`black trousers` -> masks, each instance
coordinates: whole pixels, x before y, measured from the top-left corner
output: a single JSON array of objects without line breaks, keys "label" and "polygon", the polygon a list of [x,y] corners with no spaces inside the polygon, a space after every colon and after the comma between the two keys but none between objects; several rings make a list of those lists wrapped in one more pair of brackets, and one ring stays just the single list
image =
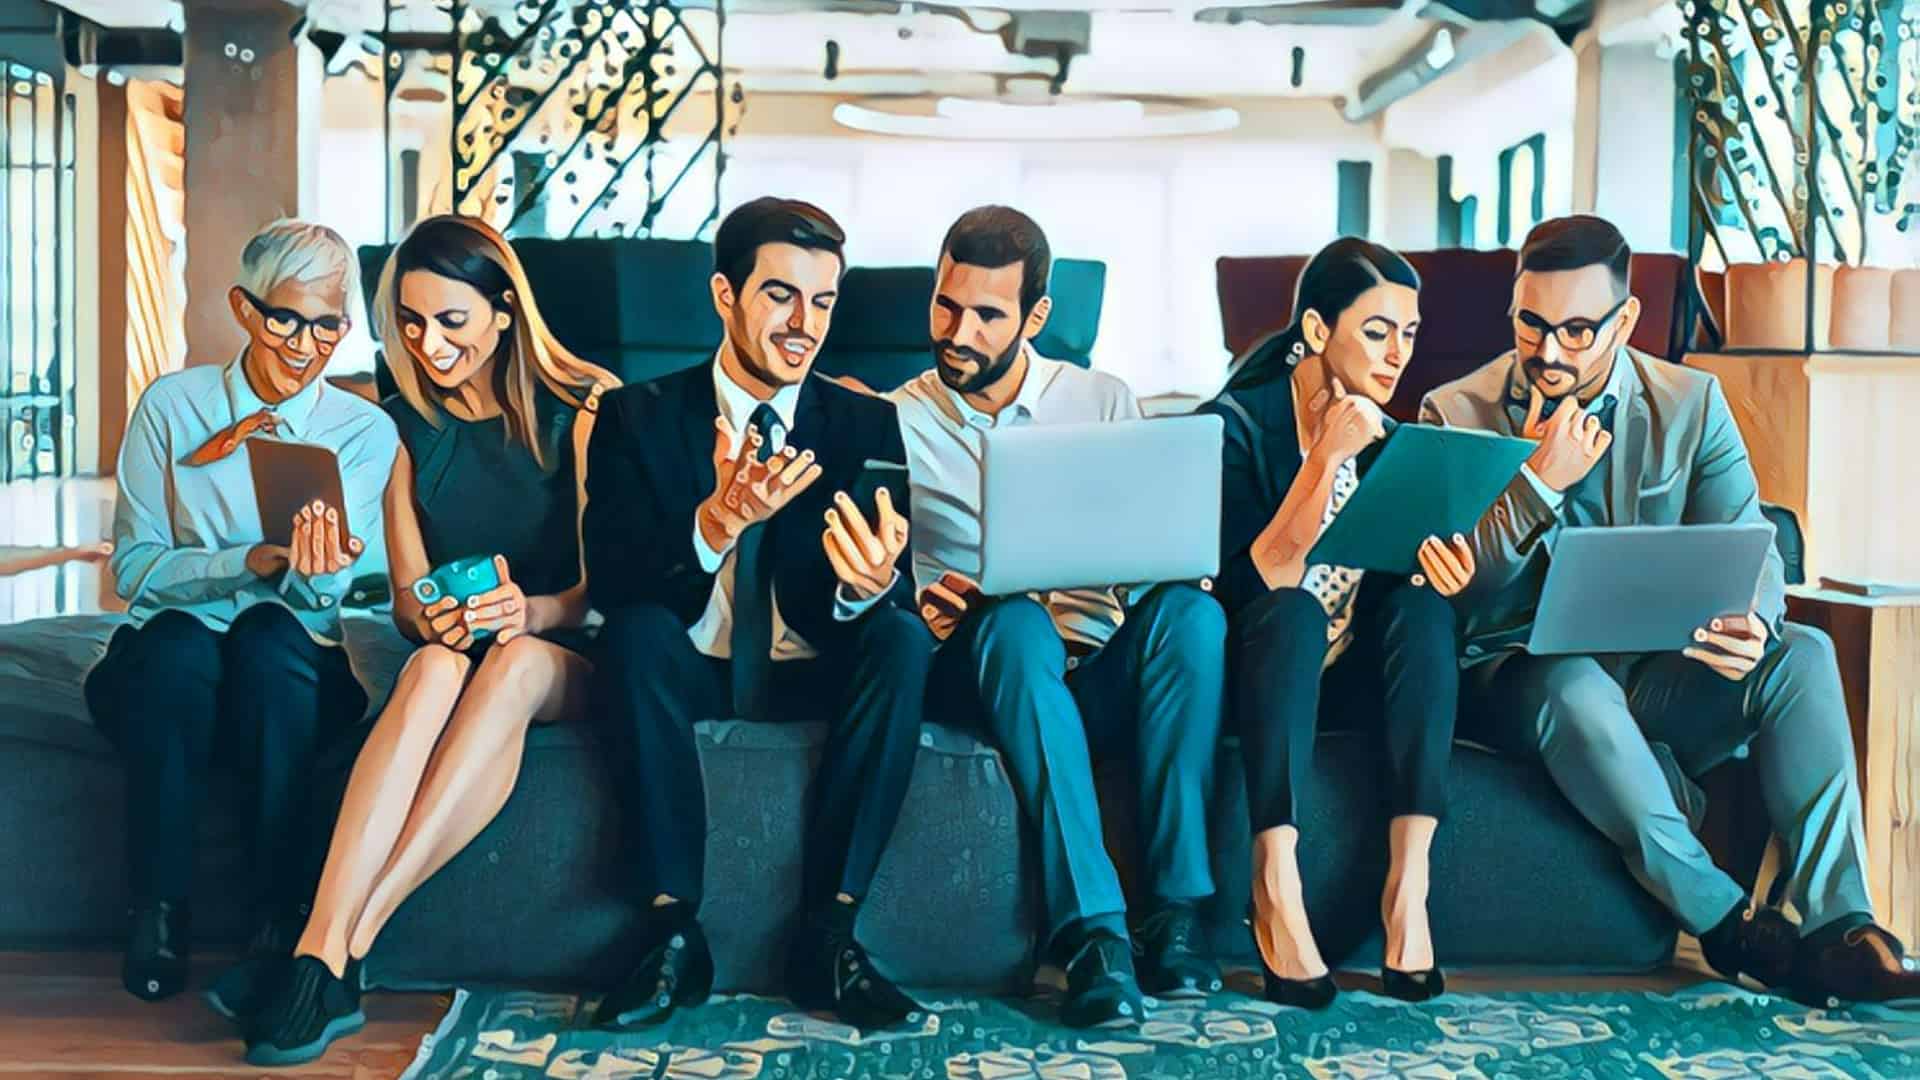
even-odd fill
[{"label": "black trousers", "polygon": [[[883,605],[858,620],[848,644],[815,660],[774,663],[767,695],[770,716],[780,721],[825,721],[829,732],[806,808],[803,902],[812,909],[843,893],[862,899],[868,891],[903,804],[917,754],[925,687],[934,643],[922,622],[912,614]],[[616,784],[625,804],[631,864],[642,903],[662,894],[697,905],[703,887],[707,805],[693,726],[699,721],[731,715],[730,663],[706,657],[694,648],[685,625],[664,607],[644,606],[606,612],[595,666],[599,721],[606,725]]]},{"label": "black trousers", "polygon": [[115,743],[126,768],[127,849],[130,890],[137,901],[185,901],[191,897],[198,820],[210,770],[217,765],[239,773],[250,798],[254,879],[248,899],[263,917],[307,900],[311,892],[310,820],[316,759],[324,746],[363,717],[368,702],[343,649],[317,644],[288,609],[264,602],[246,609],[223,635],[181,610],[163,611],[138,628],[120,627],[85,682],[84,693],[96,724]]},{"label": "black trousers", "polygon": [[1241,735],[1253,832],[1297,823],[1299,794],[1311,767],[1316,734],[1320,729],[1377,731],[1383,753],[1385,796],[1392,815],[1442,815],[1458,703],[1457,620],[1452,604],[1429,588],[1415,588],[1401,579],[1374,575],[1363,579],[1351,626],[1353,639],[1345,652],[1323,673],[1329,620],[1316,597],[1301,588],[1277,589],[1247,605],[1230,623],[1229,653],[1232,705]]}]

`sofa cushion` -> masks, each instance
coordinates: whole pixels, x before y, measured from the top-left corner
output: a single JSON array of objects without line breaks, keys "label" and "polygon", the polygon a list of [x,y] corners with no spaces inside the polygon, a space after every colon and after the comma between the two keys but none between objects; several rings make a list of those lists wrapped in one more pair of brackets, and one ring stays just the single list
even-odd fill
[{"label": "sofa cushion", "polygon": [[[400,909],[368,961],[369,979],[385,987],[435,987],[466,983],[606,985],[631,961],[636,912],[625,892],[617,812],[590,724],[562,724],[532,731],[519,783],[500,816]],[[1577,818],[1540,767],[1464,746],[1455,754],[1450,814],[1436,841],[1432,915],[1444,962],[1614,970],[1644,969],[1666,960],[1674,924],[1633,881],[1608,843]],[[35,868],[0,893],[0,949],[112,942],[122,933],[125,903],[123,778],[108,743],[89,725],[76,687],[118,620],[79,617],[0,627],[0,866]],[[928,725],[908,797],[861,927],[882,966],[908,984],[990,988],[1020,984],[1030,968],[1038,915],[1034,849],[997,755],[965,733]],[[705,913],[725,989],[773,990],[798,889],[801,805],[823,732],[815,726],[704,722],[696,733],[711,806]],[[1315,926],[1328,958],[1365,957],[1384,869],[1385,825],[1374,752],[1360,737],[1326,737],[1304,801],[1302,862]],[[1244,783],[1237,746],[1223,746],[1210,828],[1217,895],[1207,908],[1210,939],[1225,958],[1251,963],[1251,942],[1242,922],[1250,883]],[[235,942],[250,929],[225,883],[244,879],[247,864],[236,783],[216,775],[203,819],[195,903],[195,935],[203,942]],[[345,623],[348,650],[372,697],[381,697],[410,650],[385,619],[355,615]],[[317,861],[356,744],[335,746],[316,786],[316,834],[307,845]],[[1122,866],[1139,865],[1128,815],[1132,785],[1107,783],[1109,845]]]}]

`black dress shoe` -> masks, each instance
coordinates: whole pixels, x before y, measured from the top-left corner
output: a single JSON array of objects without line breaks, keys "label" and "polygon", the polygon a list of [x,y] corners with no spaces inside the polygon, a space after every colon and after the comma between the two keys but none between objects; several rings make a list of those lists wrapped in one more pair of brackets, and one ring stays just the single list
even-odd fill
[{"label": "black dress shoe", "polygon": [[1416,1003],[1429,1000],[1445,993],[1445,980],[1443,971],[1438,966],[1414,972],[1403,971],[1383,965],[1381,971],[1383,990],[1388,995],[1401,1000]]},{"label": "black dress shoe", "polygon": [[1735,982],[1742,973],[1768,987],[1784,987],[1792,980],[1799,937],[1797,927],[1775,908],[1760,906],[1750,911],[1751,903],[1743,901],[1735,906],[1717,925],[1699,938],[1703,957],[1710,967],[1726,981]]},{"label": "black dress shoe", "polygon": [[307,910],[303,908],[284,917],[270,920],[261,926],[250,941],[242,958],[216,978],[203,996],[213,1010],[230,1021],[243,1024],[264,1002],[290,964],[294,945],[303,929]]},{"label": "black dress shoe", "polygon": [[1081,1028],[1136,1024],[1145,1018],[1144,999],[1134,971],[1132,949],[1127,941],[1109,931],[1094,931],[1078,948],[1066,968],[1068,987],[1066,1000],[1062,1007],[1061,1018],[1066,1025]]},{"label": "black dress shoe", "polygon": [[323,961],[308,955],[293,958],[247,1024],[245,1061],[255,1066],[282,1067],[306,1063],[321,1057],[334,1040],[360,1030],[366,1021],[361,1006],[358,965],[351,962],[337,978]]},{"label": "black dress shoe", "polygon": [[1833,1007],[1849,1002],[1920,1001],[1920,965],[1907,956],[1901,942],[1889,931],[1871,922],[1815,932],[1799,944],[1792,989],[1794,998],[1814,1007]]},{"label": "black dress shoe", "polygon": [[791,1000],[803,1010],[829,1012],[863,1031],[894,1026],[922,1012],[920,1005],[880,973],[853,934],[858,909],[853,905],[835,902],[826,911],[806,918],[792,945],[788,960],[787,985]]},{"label": "black dress shoe", "polygon": [[148,1001],[157,1001],[178,993],[185,986],[190,958],[190,911],[184,903],[157,901],[138,905],[131,911],[129,937],[122,968],[123,986],[134,995]]},{"label": "black dress shoe", "polygon": [[1146,993],[1162,997],[1194,997],[1220,992],[1224,983],[1219,966],[1194,943],[1201,937],[1198,914],[1193,905],[1178,901],[1166,903],[1142,921],[1136,940],[1139,984]]},{"label": "black dress shoe", "polygon": [[[709,946],[691,909],[679,911],[665,910],[655,913],[656,925],[649,945],[635,969],[621,985],[604,997],[596,1009],[593,1023],[606,1029],[625,1030],[648,1027],[664,1021],[676,1008],[698,1006],[710,996],[714,979],[714,966]],[[671,909],[685,909],[688,905],[674,904]]]}]

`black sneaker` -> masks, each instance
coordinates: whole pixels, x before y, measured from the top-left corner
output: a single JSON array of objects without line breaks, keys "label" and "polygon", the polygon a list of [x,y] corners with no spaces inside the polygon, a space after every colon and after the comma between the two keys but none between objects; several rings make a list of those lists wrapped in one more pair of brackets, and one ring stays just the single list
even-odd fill
[{"label": "black sneaker", "polygon": [[1139,965],[1139,984],[1146,993],[1162,997],[1195,997],[1220,992],[1224,985],[1219,966],[1195,944],[1201,937],[1198,913],[1191,903],[1170,900],[1141,922],[1134,949]]},{"label": "black sneaker", "polygon": [[360,1006],[357,964],[349,964],[344,978],[336,978],[323,962],[311,956],[294,957],[282,978],[248,1023],[246,1061],[255,1066],[276,1067],[301,1064],[320,1058],[334,1040],[362,1029],[366,1020]]},{"label": "black sneaker", "polygon": [[1094,931],[1078,948],[1066,968],[1068,991],[1061,1015],[1063,1023],[1072,1027],[1098,1027],[1136,1024],[1145,1018],[1144,1000],[1133,969],[1132,948],[1126,940],[1109,931]]},{"label": "black sneaker", "polygon": [[147,1001],[156,1001],[172,996],[185,987],[190,959],[190,911],[185,903],[157,901],[138,905],[129,912],[129,935],[122,968],[123,985],[130,993]]},{"label": "black sneaker", "polygon": [[264,1003],[278,981],[283,977],[292,957],[292,950],[304,925],[306,909],[264,923],[250,941],[242,958],[216,978],[203,996],[210,1008],[231,1022],[242,1024]]}]

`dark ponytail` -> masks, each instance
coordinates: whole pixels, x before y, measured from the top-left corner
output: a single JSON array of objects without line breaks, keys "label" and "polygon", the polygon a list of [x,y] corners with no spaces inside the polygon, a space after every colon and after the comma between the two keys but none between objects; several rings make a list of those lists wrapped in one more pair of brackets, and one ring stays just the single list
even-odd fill
[{"label": "dark ponytail", "polygon": [[1303,312],[1314,310],[1331,326],[1363,294],[1383,281],[1419,290],[1420,277],[1406,259],[1387,247],[1356,237],[1342,237],[1325,246],[1306,264],[1297,281],[1290,325],[1259,340],[1231,365],[1226,384],[1227,391],[1255,388],[1289,375],[1293,365],[1306,351],[1302,323]]}]

